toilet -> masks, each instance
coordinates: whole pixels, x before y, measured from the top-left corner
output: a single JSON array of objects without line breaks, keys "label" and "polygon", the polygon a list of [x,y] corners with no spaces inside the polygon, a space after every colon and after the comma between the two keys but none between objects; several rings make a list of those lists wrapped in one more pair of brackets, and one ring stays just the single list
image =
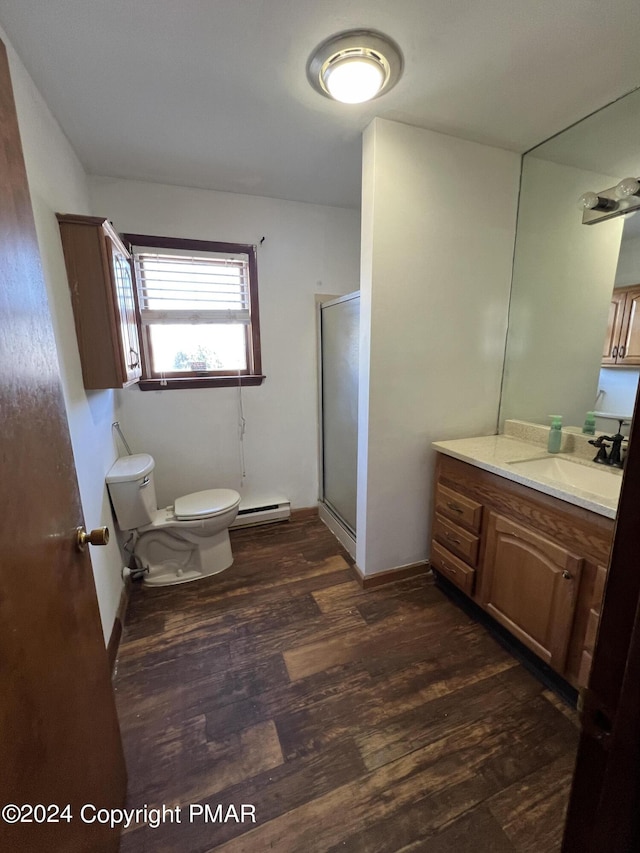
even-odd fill
[{"label": "toilet", "polygon": [[228,529],[238,513],[240,494],[232,489],[211,489],[190,494],[177,498],[173,506],[158,510],[153,473],[155,462],[151,455],[143,453],[118,458],[105,477],[118,525],[122,531],[135,531],[137,535],[133,551],[139,567],[145,570],[144,583],[151,585],[166,585],[182,583],[219,573],[231,566],[233,559]]}]

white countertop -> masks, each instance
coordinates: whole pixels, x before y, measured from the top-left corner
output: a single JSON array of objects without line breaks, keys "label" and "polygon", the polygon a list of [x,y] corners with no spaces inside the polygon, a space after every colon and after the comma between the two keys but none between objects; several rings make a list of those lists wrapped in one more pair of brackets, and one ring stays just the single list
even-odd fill
[{"label": "white countertop", "polygon": [[489,436],[434,442],[432,445],[435,450],[515,482],[610,518],[616,518],[618,499],[594,494],[546,477],[526,475],[509,465],[510,462],[549,457],[562,458],[578,464],[601,468],[605,475],[622,478],[621,469],[610,469],[605,466],[596,466],[591,462],[581,459],[570,453],[549,454],[540,444],[525,441],[506,435]]}]

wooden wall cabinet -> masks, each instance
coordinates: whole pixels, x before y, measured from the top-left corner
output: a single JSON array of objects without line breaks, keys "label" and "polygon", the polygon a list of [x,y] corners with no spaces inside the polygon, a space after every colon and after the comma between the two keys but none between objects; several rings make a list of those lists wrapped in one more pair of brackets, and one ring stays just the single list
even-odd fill
[{"label": "wooden wall cabinet", "polygon": [[535,491],[442,454],[437,456],[431,561],[432,568],[457,586],[542,660],[576,687],[586,685],[599,617],[614,526],[612,520]]},{"label": "wooden wall cabinet", "polygon": [[138,381],[142,373],[134,287],[129,253],[110,223],[102,218],[62,214],[57,214],[60,230],[70,290],[85,389],[121,388]]},{"label": "wooden wall cabinet", "polygon": [[640,284],[631,287],[615,289],[612,296],[607,329],[604,345],[602,361],[602,366],[640,366]]}]

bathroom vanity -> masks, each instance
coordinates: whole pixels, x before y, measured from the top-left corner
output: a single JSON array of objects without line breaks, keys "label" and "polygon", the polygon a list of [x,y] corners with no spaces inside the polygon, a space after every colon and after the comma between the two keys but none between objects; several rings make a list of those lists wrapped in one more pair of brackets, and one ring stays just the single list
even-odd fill
[{"label": "bathroom vanity", "polygon": [[435,443],[438,453],[436,466],[431,558],[432,568],[461,590],[549,666],[576,688],[587,684],[605,584],[622,472],[601,469],[586,459],[574,459],[568,454],[547,455],[544,447],[504,435]]}]

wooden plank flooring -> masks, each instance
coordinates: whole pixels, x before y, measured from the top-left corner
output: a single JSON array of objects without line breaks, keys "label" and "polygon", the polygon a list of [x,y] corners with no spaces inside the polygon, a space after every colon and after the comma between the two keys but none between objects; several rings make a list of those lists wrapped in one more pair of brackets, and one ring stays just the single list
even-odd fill
[{"label": "wooden plank flooring", "polygon": [[[135,822],[122,836],[122,853],[264,853],[357,853],[549,853],[558,852],[578,737],[573,714],[424,576],[365,591],[354,581],[347,554],[318,519],[308,518],[287,524],[232,532],[235,565],[220,576],[180,586],[133,589],[114,682],[129,774],[128,808],[180,806],[181,823],[162,822],[157,828]],[[217,805],[254,805],[256,822],[205,822],[201,814],[189,823],[188,804],[209,804],[214,817]]]}]

